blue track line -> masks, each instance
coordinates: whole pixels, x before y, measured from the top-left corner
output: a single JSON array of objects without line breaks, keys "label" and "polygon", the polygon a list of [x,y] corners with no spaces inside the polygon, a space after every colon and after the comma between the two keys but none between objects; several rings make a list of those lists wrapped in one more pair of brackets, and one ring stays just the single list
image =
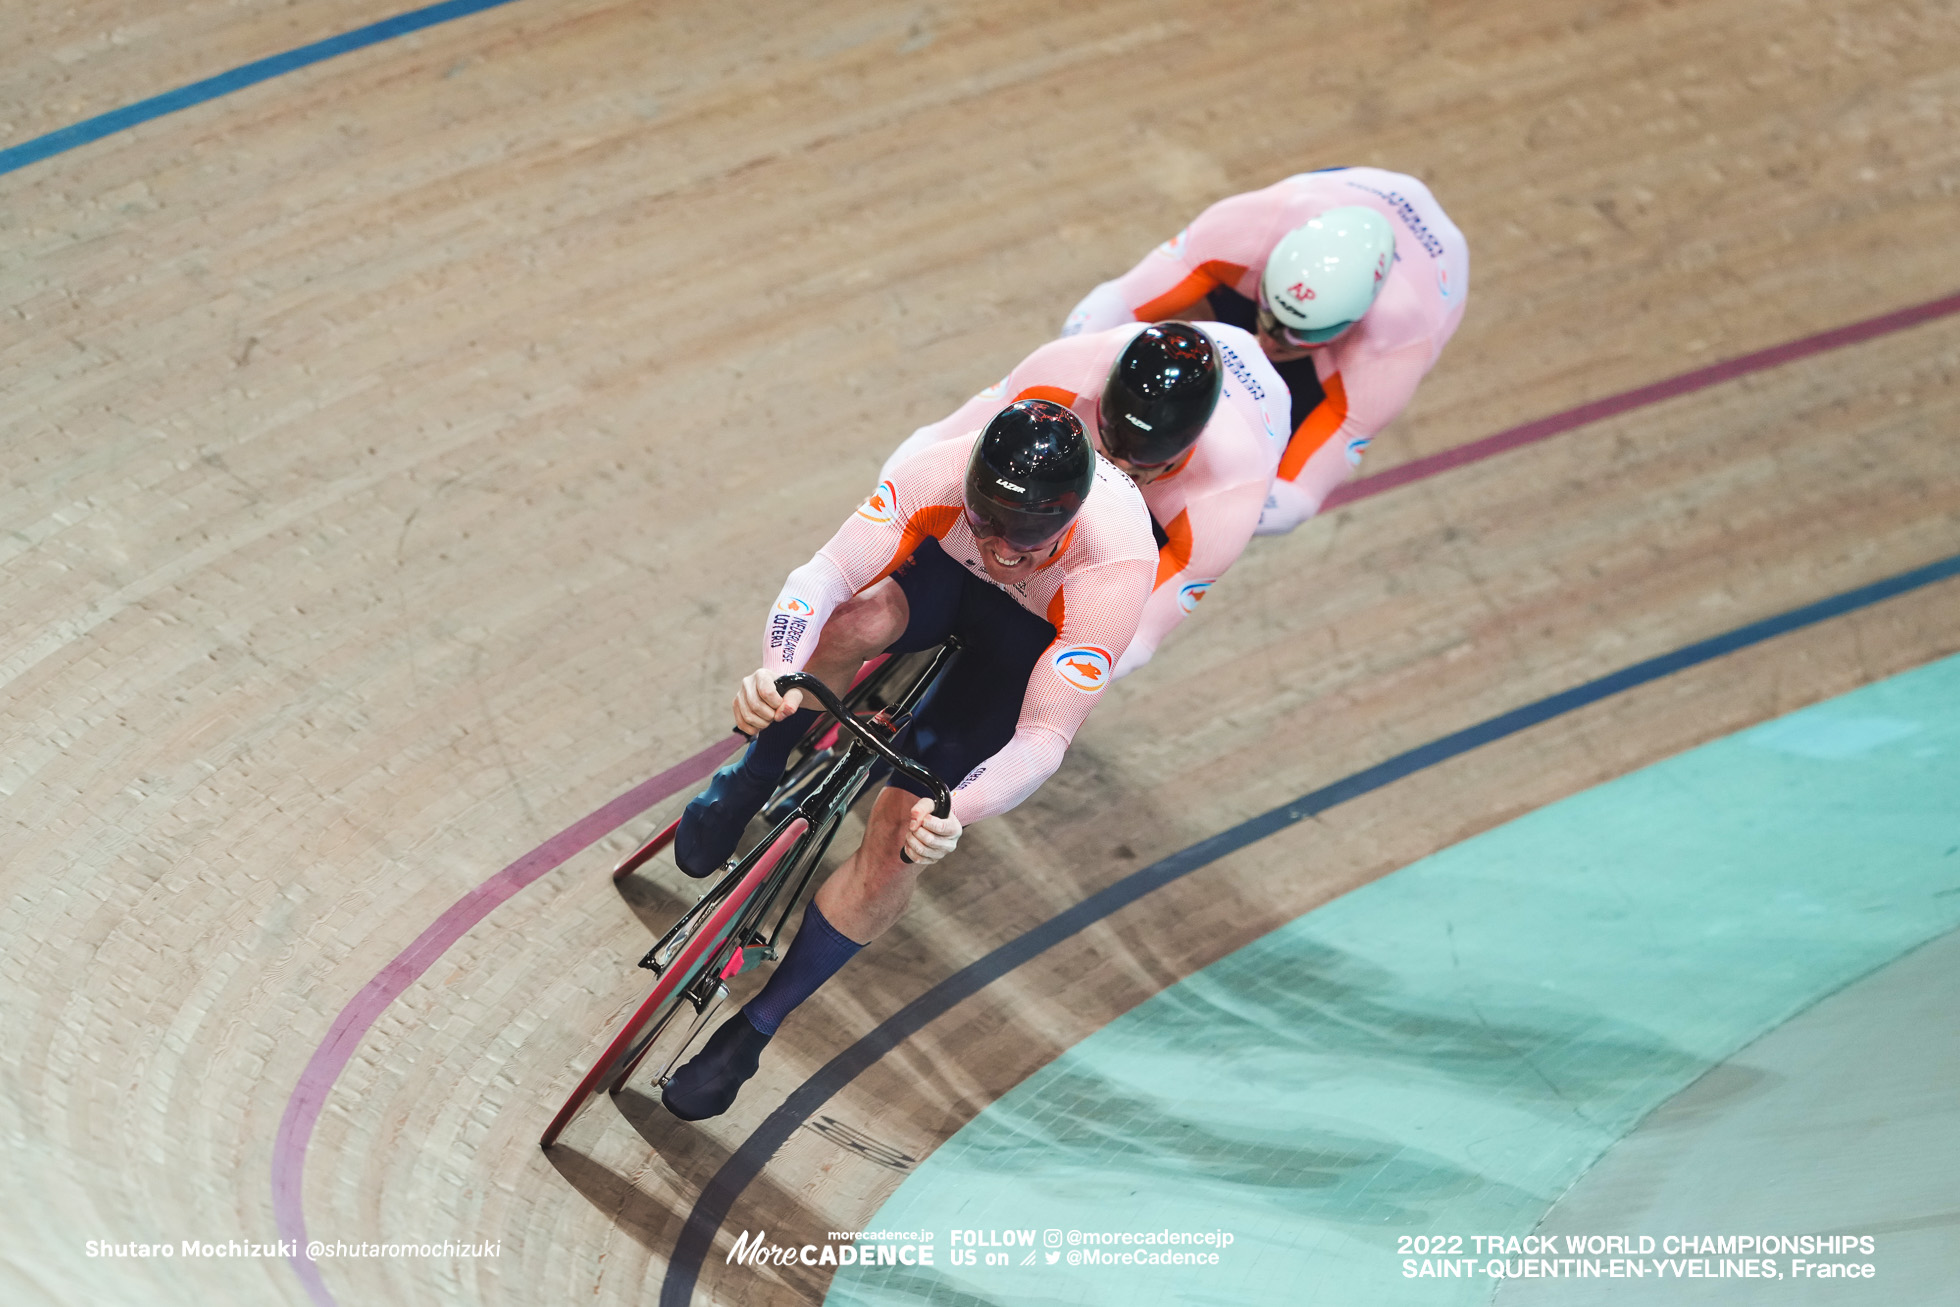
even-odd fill
[{"label": "blue track line", "polygon": [[1638,686],[1787,633],[1832,619],[1960,574],[1960,554],[1718,635],[1518,708],[1400,754],[1248,820],[1129,875],[954,973],[889,1017],[806,1080],[744,1142],[704,1187],[679,1237],[658,1297],[660,1307],[687,1307],[715,1234],[741,1193],[809,1116],[879,1059],[952,1007],[1041,953],[1157,889],[1297,822],[1479,747]]},{"label": "blue track line", "polygon": [[514,0],[448,0],[442,3],[406,13],[336,36],[256,61],[191,84],[85,120],[0,151],[0,174],[4,174],[171,113],[189,108],[308,65],[439,24],[507,4]]}]

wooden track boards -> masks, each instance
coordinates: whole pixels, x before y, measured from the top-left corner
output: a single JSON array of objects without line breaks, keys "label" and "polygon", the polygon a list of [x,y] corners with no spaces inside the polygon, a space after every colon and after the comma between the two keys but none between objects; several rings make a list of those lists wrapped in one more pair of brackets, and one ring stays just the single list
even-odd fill
[{"label": "wooden track boards", "polygon": [[[426,925],[484,877],[638,780],[714,740],[769,596],[861,495],[884,453],[1049,336],[1070,303],[1216,198],[1301,168],[1367,162],[1423,175],[1473,244],[1469,318],[1410,412],[1370,452],[1371,471],[1625,388],[1952,291],[1959,78],[1952,4],[1219,6],[713,7],[520,3],[320,65],[0,178],[1,449],[0,972],[11,991],[0,1054],[12,1234],[0,1272],[8,1301],[304,1302],[284,1262],[90,1261],[86,1238],[271,1238],[271,1141],[298,1074],[340,1009]],[[320,1238],[501,1238],[494,1262],[335,1262],[325,1276],[341,1301],[643,1301],[702,1179],[812,1067],[940,976],[1133,867],[1403,748],[1678,645],[1955,551],[1960,324],[1951,319],[1633,414],[1346,509],[1252,550],[1194,622],[1091,719],[1063,772],[1020,813],[978,828],[901,924],[794,1021],[732,1116],[695,1131],[625,1102],[659,1151],[603,1107],[577,1125],[555,1170],[531,1141],[635,990],[629,966],[681,889],[665,867],[625,907],[602,871],[644,822],[500,908],[383,1015],[336,1086],[307,1155],[307,1221]],[[1322,900],[1513,814],[1754,720],[1960,648],[1960,604],[1950,583],[1661,682],[1396,785],[1213,866],[1006,979],[873,1069],[829,1113],[915,1157],[1056,1050],[1167,983]],[[23,42],[0,65],[9,142],[388,13],[340,0],[327,9],[22,5]],[[858,1223],[898,1176],[805,1130],[730,1220],[809,1237]],[[804,1302],[817,1288],[710,1265],[714,1301]]]}]

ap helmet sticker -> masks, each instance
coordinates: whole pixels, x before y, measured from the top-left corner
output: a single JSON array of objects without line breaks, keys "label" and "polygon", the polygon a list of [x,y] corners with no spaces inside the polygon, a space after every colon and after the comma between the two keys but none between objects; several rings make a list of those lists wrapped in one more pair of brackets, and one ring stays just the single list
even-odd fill
[{"label": "ap helmet sticker", "polygon": [[897,497],[894,482],[884,479],[857,511],[857,516],[876,523],[888,523],[894,520],[897,514]]},{"label": "ap helmet sticker", "polygon": [[1095,646],[1074,646],[1055,654],[1052,660],[1054,667],[1064,680],[1078,691],[1087,694],[1097,693],[1108,683],[1110,670],[1114,660],[1109,651]]}]

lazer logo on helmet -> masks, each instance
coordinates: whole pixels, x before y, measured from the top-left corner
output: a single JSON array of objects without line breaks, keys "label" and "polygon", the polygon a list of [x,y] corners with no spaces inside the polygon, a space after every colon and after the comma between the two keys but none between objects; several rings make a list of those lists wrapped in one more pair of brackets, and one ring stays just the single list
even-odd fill
[{"label": "lazer logo on helmet", "polygon": [[1133,414],[1126,413],[1124,416],[1130,423],[1146,431],[1153,430],[1151,424],[1145,422]]},{"label": "lazer logo on helmet", "polygon": [[1189,613],[1205,598],[1216,579],[1208,579],[1185,584],[1181,587],[1177,601],[1182,611]]},{"label": "lazer logo on helmet", "polygon": [[1018,493],[1026,493],[1026,488],[1001,478],[996,478],[997,485],[1008,490]]},{"label": "lazer logo on helmet", "polygon": [[1114,659],[1108,651],[1096,646],[1073,646],[1054,655],[1052,661],[1056,670],[1071,687],[1085,694],[1096,694],[1107,684]]},{"label": "lazer logo on helmet", "polygon": [[889,480],[882,481],[877,488],[857,510],[857,516],[872,522],[881,524],[893,521],[897,513],[897,495],[894,483]]}]

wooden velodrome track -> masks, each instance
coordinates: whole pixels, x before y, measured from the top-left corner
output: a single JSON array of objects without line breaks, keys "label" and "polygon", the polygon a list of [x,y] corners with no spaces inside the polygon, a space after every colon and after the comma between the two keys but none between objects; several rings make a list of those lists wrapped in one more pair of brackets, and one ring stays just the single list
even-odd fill
[{"label": "wooden velodrome track", "polygon": [[[1090,720],[1060,774],[1018,812],[975,828],[895,928],[790,1023],[732,1115],[683,1129],[638,1093],[592,1108],[547,1158],[537,1132],[640,985],[630,965],[686,892],[664,859],[622,899],[603,869],[682,799],[674,796],[489,912],[362,1026],[295,1141],[296,1088],[363,989],[473,888],[618,795],[718,740],[770,596],[862,495],[885,452],[1050,336],[1071,303],[1217,198],[1305,168],[1367,162],[1423,176],[1470,238],[1475,283],[1467,321],[1412,407],[1368,454],[1371,474],[1594,400],[1960,291],[1960,15],[1951,3],[1081,4],[726,6],[523,0],[301,69],[0,176],[0,811],[3,1199],[0,1298],[9,1303],[650,1302],[698,1192],[765,1115],[820,1064],[939,979],[1135,868],[1400,751],[1643,659],[1955,553],[1960,531],[1960,317],[1943,316],[1637,410],[1355,502],[1248,552],[1197,618]],[[1763,718],[1960,649],[1960,582],[1946,581],[1667,677],[1409,777],[1207,866],[1015,970],[877,1062],[823,1109],[840,1125],[915,1159],[1060,1050],[1173,981],[1333,896],[1519,813]],[[183,5],[19,0],[0,62],[0,147],[396,13],[392,0]],[[736,1199],[724,1227],[810,1236],[861,1225],[900,1174],[805,1128]],[[91,1259],[85,1240],[275,1239],[277,1182],[318,1239],[502,1241],[490,1260],[333,1260],[310,1288],[287,1259]],[[783,1304],[821,1297],[821,1278],[733,1273],[712,1257],[699,1300]]]}]

